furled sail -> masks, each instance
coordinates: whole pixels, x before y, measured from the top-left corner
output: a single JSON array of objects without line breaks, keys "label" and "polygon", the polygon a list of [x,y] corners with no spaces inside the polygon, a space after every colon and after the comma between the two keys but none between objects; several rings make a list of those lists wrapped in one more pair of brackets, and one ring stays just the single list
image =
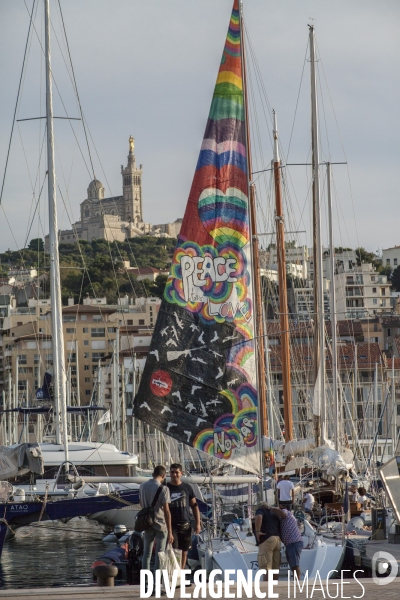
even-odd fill
[{"label": "furled sail", "polygon": [[239,1],[235,0],[205,133],[171,269],[139,390],[134,402],[133,416],[202,451],[253,472],[259,472],[257,405],[254,348],[254,316],[252,286],[245,114],[242,71]]}]

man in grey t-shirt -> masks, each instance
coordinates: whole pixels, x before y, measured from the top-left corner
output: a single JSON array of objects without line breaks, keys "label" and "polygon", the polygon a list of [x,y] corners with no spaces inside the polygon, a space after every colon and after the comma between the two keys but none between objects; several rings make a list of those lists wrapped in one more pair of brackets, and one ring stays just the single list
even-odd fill
[{"label": "man in grey t-shirt", "polygon": [[140,499],[140,503],[143,509],[151,506],[156,493],[160,486],[163,486],[155,505],[155,520],[153,526],[146,530],[143,537],[144,545],[142,560],[142,568],[149,570],[154,540],[156,540],[155,570],[159,569],[159,562],[158,553],[165,550],[166,543],[172,543],[173,539],[171,523],[171,516],[169,508],[170,498],[169,489],[163,485],[166,474],[166,468],[160,465],[155,467],[152,479],[141,484],[139,491]]}]

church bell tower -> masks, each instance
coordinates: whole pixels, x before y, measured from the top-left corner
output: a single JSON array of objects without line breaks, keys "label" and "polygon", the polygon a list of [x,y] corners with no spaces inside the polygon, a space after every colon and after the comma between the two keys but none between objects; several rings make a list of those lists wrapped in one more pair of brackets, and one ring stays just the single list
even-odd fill
[{"label": "church bell tower", "polygon": [[136,164],[134,150],[134,138],[130,135],[129,142],[129,146],[128,163],[125,169],[121,165],[121,172],[123,180],[123,195],[125,211],[124,212],[124,220],[130,221],[136,225],[143,222],[142,201],[142,165],[137,169]]}]

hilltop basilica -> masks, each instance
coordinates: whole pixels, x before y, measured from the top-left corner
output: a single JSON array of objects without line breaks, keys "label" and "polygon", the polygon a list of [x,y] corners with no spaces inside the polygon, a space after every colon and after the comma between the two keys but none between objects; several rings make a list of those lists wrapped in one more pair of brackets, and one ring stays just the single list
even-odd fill
[{"label": "hilltop basilica", "polygon": [[[115,240],[122,241],[128,238],[146,235],[158,237],[177,237],[181,228],[182,219],[178,219],[172,223],[152,225],[143,221],[142,194],[142,164],[137,168],[134,151],[134,140],[131,135],[129,139],[129,147],[128,162],[126,167],[121,166],[122,184],[122,196],[104,198],[104,188],[102,183],[96,179],[91,182],[87,190],[87,197],[80,205],[80,220],[72,225],[72,230],[59,230],[59,243],[74,243],[79,239],[90,241],[97,239]],[[48,250],[49,239],[46,235],[45,245]]]}]

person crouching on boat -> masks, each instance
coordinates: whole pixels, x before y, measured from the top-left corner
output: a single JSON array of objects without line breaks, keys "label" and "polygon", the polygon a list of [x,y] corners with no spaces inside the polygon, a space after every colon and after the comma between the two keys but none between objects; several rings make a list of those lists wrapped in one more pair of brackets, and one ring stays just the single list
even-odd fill
[{"label": "person crouching on boat", "polygon": [[300,558],[303,547],[303,539],[298,526],[297,521],[292,512],[281,506],[281,508],[273,508],[269,509],[280,519],[280,537],[285,547],[286,555],[289,566],[292,571],[296,572],[299,581],[301,576],[300,563]]},{"label": "person crouching on boat", "polygon": [[172,533],[174,538],[173,547],[182,551],[182,559],[181,568],[185,569],[188,552],[191,547],[192,537],[192,530],[190,520],[190,510],[191,508],[195,522],[195,534],[201,533],[201,526],[200,513],[192,486],[189,484],[181,481],[182,473],[182,464],[175,463],[170,466],[170,482],[166,484],[170,493],[171,504],[170,506],[172,526]]},{"label": "person crouching on boat", "polygon": [[159,570],[159,560],[158,553],[165,551],[167,542],[172,544],[173,538],[171,523],[171,515],[169,507],[170,499],[169,489],[163,485],[166,475],[166,470],[164,466],[159,465],[154,468],[152,479],[141,484],[139,491],[140,503],[143,509],[151,506],[158,492],[158,496],[154,505],[154,523],[150,528],[145,530],[143,539],[144,543],[142,562],[142,568],[150,571],[150,565],[153,548],[154,540],[156,540],[155,564],[155,570]]},{"label": "person crouching on boat", "polygon": [[255,524],[255,534],[258,547],[258,568],[267,570],[267,574],[264,578],[265,582],[268,578],[268,571],[272,569],[279,570],[281,559],[280,548],[281,550],[280,525],[279,518],[266,502],[262,502],[258,507],[256,511]]}]

